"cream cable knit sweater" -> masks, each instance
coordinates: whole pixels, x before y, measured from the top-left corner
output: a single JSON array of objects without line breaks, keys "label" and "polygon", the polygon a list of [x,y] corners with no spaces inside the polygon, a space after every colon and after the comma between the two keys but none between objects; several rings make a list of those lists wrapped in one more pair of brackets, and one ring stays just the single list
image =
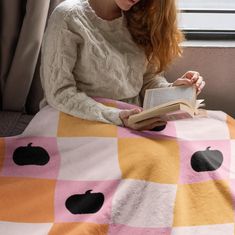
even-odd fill
[{"label": "cream cable knit sweater", "polygon": [[143,51],[133,42],[130,34],[126,26],[125,16],[110,21],[104,20],[97,16],[89,4],[88,0],[67,0],[60,4],[54,11],[51,16],[43,39],[40,74],[45,97],[40,104],[41,108],[47,104],[61,111],[84,119],[93,120],[109,123],[113,123],[117,125],[123,125],[118,115],[121,110],[114,108],[104,106],[90,97],[101,97],[113,99],[141,105],[140,95],[143,95],[146,88],[163,87],[170,85],[163,76],[153,76],[150,70],[146,68],[146,58]]}]

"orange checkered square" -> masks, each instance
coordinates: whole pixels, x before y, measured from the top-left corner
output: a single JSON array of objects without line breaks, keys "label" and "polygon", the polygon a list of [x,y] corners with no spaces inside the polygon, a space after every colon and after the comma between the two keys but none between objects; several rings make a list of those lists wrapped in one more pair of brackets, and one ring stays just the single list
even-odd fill
[{"label": "orange checkered square", "polygon": [[57,134],[58,137],[116,137],[117,135],[117,126],[109,124],[107,124],[95,121],[84,120],[77,117],[74,117],[70,115],[61,112],[59,118],[59,122]]},{"label": "orange checkered square", "polygon": [[215,180],[201,183],[188,184],[182,185],[178,185],[178,189],[176,197],[174,216],[174,226],[191,226],[202,225],[217,224],[234,223],[234,215],[232,197],[230,190],[229,185],[227,181],[220,180],[216,181]]},{"label": "orange checkered square", "polygon": [[54,222],[54,198],[55,184],[55,180],[35,179],[2,177],[0,180],[0,187],[5,190],[0,190],[0,220],[5,221],[19,222],[42,223]]},{"label": "orange checkered square", "polygon": [[99,224],[87,223],[56,223],[58,224],[54,224],[48,235],[90,235],[106,235],[108,231],[108,225]]},{"label": "orange checkered square", "polygon": [[122,177],[126,179],[134,179],[150,181],[159,183],[170,184],[174,184],[178,182],[179,176],[179,147],[177,141],[173,140],[161,139],[153,140],[155,139],[141,138],[123,138],[118,140],[118,151],[120,168],[122,173]]}]

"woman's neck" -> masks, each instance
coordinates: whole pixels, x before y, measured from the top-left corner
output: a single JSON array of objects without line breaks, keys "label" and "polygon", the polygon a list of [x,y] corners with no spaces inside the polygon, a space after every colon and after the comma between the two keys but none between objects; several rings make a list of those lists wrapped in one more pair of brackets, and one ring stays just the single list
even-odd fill
[{"label": "woman's neck", "polygon": [[97,15],[101,18],[107,20],[112,20],[121,16],[121,10],[116,4],[114,0],[88,0],[90,5]]}]

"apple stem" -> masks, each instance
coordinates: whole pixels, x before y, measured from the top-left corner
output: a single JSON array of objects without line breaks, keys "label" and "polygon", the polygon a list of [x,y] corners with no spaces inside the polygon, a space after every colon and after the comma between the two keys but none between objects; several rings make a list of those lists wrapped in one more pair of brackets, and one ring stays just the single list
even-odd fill
[{"label": "apple stem", "polygon": [[30,146],[34,143],[29,143],[27,147],[32,147]]},{"label": "apple stem", "polygon": [[212,147],[210,145],[209,148],[208,146],[206,150],[208,150]]},{"label": "apple stem", "polygon": [[92,190],[88,190],[88,192],[87,190],[85,194],[90,194]]}]

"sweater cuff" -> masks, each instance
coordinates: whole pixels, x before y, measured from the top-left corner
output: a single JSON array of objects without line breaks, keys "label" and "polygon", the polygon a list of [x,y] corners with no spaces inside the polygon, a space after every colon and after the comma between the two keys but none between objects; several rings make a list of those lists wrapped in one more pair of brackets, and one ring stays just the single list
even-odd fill
[{"label": "sweater cuff", "polygon": [[110,122],[111,123],[115,124],[119,126],[123,126],[123,123],[119,116],[119,114],[122,110],[115,108],[109,107],[108,110],[106,110],[103,114],[104,118]]}]

